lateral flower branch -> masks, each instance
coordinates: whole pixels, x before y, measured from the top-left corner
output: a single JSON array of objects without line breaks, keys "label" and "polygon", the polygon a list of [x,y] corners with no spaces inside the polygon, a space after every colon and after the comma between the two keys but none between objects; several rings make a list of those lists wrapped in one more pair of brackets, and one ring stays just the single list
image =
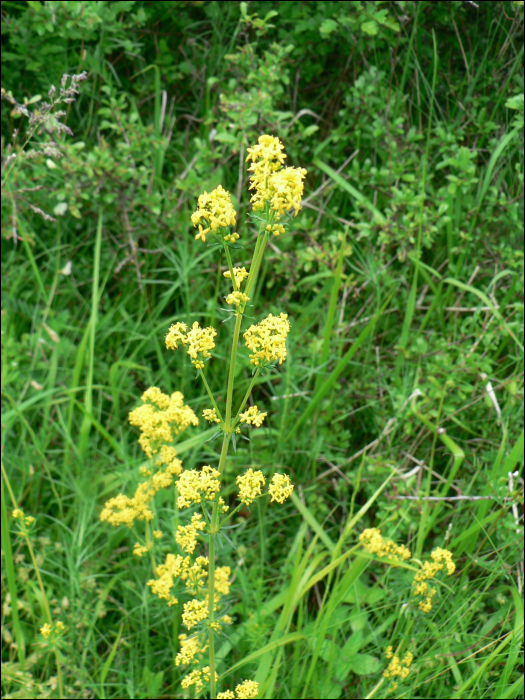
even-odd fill
[{"label": "lateral flower branch", "polygon": [[[294,489],[288,474],[274,473],[268,481],[262,471],[250,468],[236,477],[238,503],[231,512],[224,494],[224,475],[229,448],[243,427],[260,428],[268,414],[255,405],[245,408],[259,373],[287,360],[286,340],[291,327],[286,313],[272,314],[246,327],[243,336],[253,371],[252,380],[240,404],[234,408],[234,382],[242,325],[269,239],[286,233],[286,219],[297,215],[300,210],[306,172],[305,168],[283,167],[286,157],[283,144],[275,136],[263,135],[248,152],[252,216],[259,226],[250,268],[234,264],[232,258],[239,245],[240,235],[235,231],[237,216],[229,193],[220,185],[213,191],[199,196],[197,210],[191,215],[191,222],[198,231],[195,238],[203,243],[209,242],[224,253],[229,267],[224,276],[232,285],[224,298],[235,321],[232,336],[224,405],[219,405],[208,384],[205,374],[206,363],[212,359],[217,331],[211,327],[203,327],[196,321],[189,327],[184,321],[172,324],[165,337],[167,350],[184,349],[202,380],[211,404],[201,415],[223,435],[218,465],[185,470],[173,444],[175,438],[198,420],[180,392],[167,396],[154,386],[143,393],[141,405],[129,414],[130,423],[140,429],[139,443],[151,464],[140,469],[143,479],[132,498],[120,494],[107,502],[100,518],[115,526],[124,525],[130,528],[142,520],[144,536],[139,536],[132,553],[139,557],[149,554],[155,576],[147,584],[151,591],[170,606],[182,605],[182,623],[188,633],[181,634],[175,664],[188,669],[180,684],[185,691],[214,698],[256,698],[259,694],[258,682],[246,680],[236,686],[234,691],[226,689],[219,693],[215,657],[215,642],[223,627],[234,622],[227,613],[232,569],[226,564],[218,566],[216,549],[220,530],[238,508],[251,505],[257,499],[269,497],[271,502],[283,504]],[[178,526],[172,543],[166,545],[165,562],[157,565],[154,550],[167,539],[161,530],[152,524],[156,517],[153,501],[157,491],[175,485],[177,506],[186,523]],[[207,552],[202,542],[207,539]]]}]

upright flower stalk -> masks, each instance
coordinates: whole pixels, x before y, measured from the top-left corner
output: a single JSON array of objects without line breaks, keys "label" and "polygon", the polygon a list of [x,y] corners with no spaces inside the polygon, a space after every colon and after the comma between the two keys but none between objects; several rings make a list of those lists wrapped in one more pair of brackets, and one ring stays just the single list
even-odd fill
[{"label": "upright flower stalk", "polygon": [[[107,502],[100,518],[116,525],[134,526],[136,521],[145,521],[145,537],[136,543],[133,553],[138,557],[150,552],[156,576],[147,583],[152,592],[172,606],[179,603],[174,590],[188,599],[183,603],[182,622],[190,635],[179,635],[180,649],[174,664],[189,668],[180,685],[187,690],[193,685],[196,698],[208,687],[210,698],[256,698],[260,692],[256,682],[246,679],[233,690],[217,691],[218,679],[215,660],[215,637],[232,619],[224,612],[224,600],[229,594],[230,566],[216,566],[216,545],[221,529],[240,507],[249,507],[257,499],[269,497],[271,502],[282,503],[292,494],[293,486],[287,474],[274,474],[266,490],[266,479],[262,471],[250,468],[236,477],[238,503],[232,511],[221,494],[229,446],[246,426],[259,428],[268,414],[254,405],[245,410],[257,376],[287,358],[286,341],[291,328],[287,314],[270,315],[245,329],[243,335],[253,373],[250,385],[238,407],[234,408],[234,380],[245,310],[250,301],[269,238],[285,233],[287,224],[279,223],[286,216],[297,215],[300,208],[306,169],[282,166],[286,158],[283,145],[277,137],[263,135],[248,152],[252,216],[258,223],[258,233],[250,268],[235,266],[231,256],[242,247],[237,242],[241,237],[234,230],[237,218],[229,193],[220,185],[210,193],[204,192],[198,199],[198,207],[190,219],[198,232],[195,238],[206,244],[208,236],[216,248],[224,252],[228,267],[224,275],[233,288],[225,298],[229,313],[235,317],[228,368],[225,406],[220,407],[205,377],[205,364],[212,359],[217,331],[194,322],[190,328],[183,322],[173,323],[166,336],[166,348],[172,350],[185,349],[203,382],[211,404],[202,416],[222,434],[222,445],[218,465],[185,470],[176,455],[175,437],[199,421],[179,391],[169,397],[153,386],[142,395],[142,405],[130,413],[130,422],[141,430],[139,441],[152,466],[140,468],[144,479],[131,499],[121,494]],[[154,550],[163,540],[163,532],[156,527],[150,537],[150,522],[156,518],[151,502],[159,489],[171,487],[173,481],[178,494],[177,503],[179,510],[191,510],[188,524],[177,526],[174,543],[170,545],[163,564],[155,565]],[[195,556],[199,538],[207,535],[207,556]]]}]

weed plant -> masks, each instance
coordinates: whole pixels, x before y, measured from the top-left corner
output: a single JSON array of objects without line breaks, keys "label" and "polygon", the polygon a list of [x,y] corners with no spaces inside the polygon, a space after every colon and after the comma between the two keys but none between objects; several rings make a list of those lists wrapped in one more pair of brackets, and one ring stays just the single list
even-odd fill
[{"label": "weed plant", "polygon": [[[513,698],[523,696],[523,3],[314,3],[3,2],[2,179],[2,692],[5,697]],[[275,173],[292,164],[309,172],[281,210],[253,166],[265,162],[260,148],[283,143],[289,158]]]}]

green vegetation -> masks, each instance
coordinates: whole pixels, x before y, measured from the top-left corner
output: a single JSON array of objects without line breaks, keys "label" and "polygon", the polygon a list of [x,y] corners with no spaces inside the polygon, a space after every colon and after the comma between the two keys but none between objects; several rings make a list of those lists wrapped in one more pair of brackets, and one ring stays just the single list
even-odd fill
[{"label": "green vegetation", "polygon": [[[188,669],[177,665],[184,598],[170,608],[145,585],[154,575],[151,558],[134,556],[135,532],[99,521],[105,502],[121,493],[133,496],[146,461],[128,417],[148,387],[181,394],[200,420],[174,446],[186,470],[219,464],[221,442],[201,416],[211,403],[186,352],[168,352],[163,339],[174,322],[216,327],[218,333],[205,377],[222,407],[234,321],[225,322],[226,251],[197,240],[190,218],[201,194],[222,186],[231,193],[241,237],[234,261],[249,268],[258,228],[251,218],[247,151],[263,133],[279,137],[288,152],[287,165],[307,168],[302,209],[285,234],[271,238],[250,296],[246,326],[285,311],[290,322],[286,362],[255,380],[252,400],[268,417],[227,455],[225,497],[232,510],[238,505],[235,477],[251,467],[271,479],[275,472],[288,474],[296,489],[282,506],[259,500],[235,512],[218,556],[232,571],[227,611],[234,621],[214,638],[220,692],[252,678],[264,698],[515,698],[523,696],[523,3],[417,2],[3,2],[2,6],[2,696],[8,698],[195,698],[180,685]],[[420,611],[413,587],[415,562],[428,563],[437,547],[451,551],[456,570],[433,580],[436,591],[429,612]],[[157,563],[175,549],[175,530],[184,520],[173,487],[157,493],[154,522],[165,532],[156,549]],[[241,343],[233,393],[234,406],[241,404],[252,379],[247,349]],[[374,527],[386,538],[375,549],[359,537]],[[382,675],[397,656],[410,672],[388,678]],[[388,558],[397,545],[408,547],[413,560]]]}]

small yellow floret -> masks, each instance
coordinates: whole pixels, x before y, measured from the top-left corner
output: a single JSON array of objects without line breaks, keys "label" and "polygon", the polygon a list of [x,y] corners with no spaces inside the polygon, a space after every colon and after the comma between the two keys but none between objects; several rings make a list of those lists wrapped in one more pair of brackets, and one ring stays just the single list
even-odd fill
[{"label": "small yellow floret", "polygon": [[244,682],[236,686],[235,690],[237,698],[257,698],[259,693],[259,685],[256,681],[246,680]]},{"label": "small yellow floret", "polygon": [[[210,232],[217,233],[219,229],[236,225],[236,213],[231,202],[230,194],[220,185],[210,193],[204,192],[198,199],[198,209],[191,215],[191,221],[194,227],[198,226],[199,232],[195,238],[206,243],[206,235]],[[226,234],[225,239],[233,242],[238,238],[238,234]]]},{"label": "small yellow floret", "polygon": [[148,552],[148,547],[139,543],[135,543],[133,551],[133,555],[140,557],[141,557]]},{"label": "small yellow floret", "polygon": [[196,655],[204,651],[200,644],[198,636],[196,636],[189,638],[184,634],[179,635],[180,646],[180,650],[176,656],[175,661],[175,666],[183,665],[187,665],[191,663]]},{"label": "small yellow floret", "polygon": [[[240,288],[241,283],[247,278],[249,274],[244,267],[240,268],[236,267],[233,270],[235,281],[235,287]],[[224,277],[231,280],[231,273],[229,270],[223,273]]]},{"label": "small yellow floret", "polygon": [[203,418],[209,422],[220,423],[220,419],[217,415],[215,407],[211,409],[204,409],[203,412]]},{"label": "small yellow floret", "polygon": [[267,412],[260,412],[257,405],[252,406],[246,411],[240,414],[239,418],[241,423],[245,423],[249,425],[254,425],[259,428],[263,423],[264,419],[267,415]]},{"label": "small yellow floret", "polygon": [[255,471],[251,468],[249,468],[244,475],[239,475],[236,480],[239,490],[239,500],[246,505],[250,505],[257,497],[261,495],[261,490],[265,483],[265,478],[260,470]]},{"label": "small yellow floret", "polygon": [[198,601],[200,600],[193,599],[193,600],[186,602],[183,607],[182,621],[188,630],[192,629],[195,626],[208,617],[208,604],[206,600]]},{"label": "small yellow floret", "polygon": [[229,566],[225,566],[216,568],[215,573],[215,592],[222,596],[226,596],[229,594],[230,586],[229,582],[231,575],[231,570]]},{"label": "small yellow floret", "polygon": [[42,635],[46,640],[51,635],[52,629],[50,624],[49,623],[45,623],[40,629]]},{"label": "small yellow floret", "polygon": [[175,392],[170,396],[163,394],[156,387],[151,387],[141,397],[142,405],[129,413],[129,420],[130,424],[139,428],[141,432],[139,443],[149,458],[159,451],[159,446],[163,444],[164,454],[161,450],[161,459],[159,463],[169,464],[175,459],[175,449],[164,444],[173,441],[173,437],[184,431],[191,425],[198,425],[198,420],[191,408],[184,404],[184,395],[180,392]]},{"label": "small yellow floret", "polygon": [[294,488],[288,476],[280,474],[274,474],[272,481],[268,489],[268,492],[271,497],[271,502],[277,501],[282,504],[285,500],[291,496]]},{"label": "small yellow floret", "polygon": [[396,561],[401,560],[408,560],[411,556],[410,551],[403,545],[397,545],[391,540],[383,538],[379,529],[375,528],[368,528],[361,533],[359,540],[362,545],[369,553],[374,554],[380,557],[388,558]]},{"label": "small yellow floret", "polygon": [[183,471],[176,484],[179,495],[177,502],[179,508],[186,508],[194,504],[201,503],[203,499],[212,501],[220,490],[220,472],[208,466],[202,466],[202,470],[198,471],[193,469]]},{"label": "small yellow floret", "polygon": [[177,544],[188,554],[193,554],[196,545],[198,533],[205,529],[206,525],[199,513],[196,513],[192,516],[190,525],[184,526],[178,526],[175,537]]},{"label": "small yellow floret", "polygon": [[245,342],[248,349],[253,353],[250,357],[251,363],[258,366],[263,362],[270,362],[278,360],[280,365],[286,358],[286,339],[290,329],[290,325],[287,314],[282,313],[276,317],[271,314],[265,319],[258,324],[250,326],[244,334]]},{"label": "small yellow floret", "polygon": [[232,305],[240,306],[241,303],[247,303],[250,299],[245,293],[238,291],[234,291],[227,296],[226,299],[227,304]]},{"label": "small yellow floret", "polygon": [[[383,673],[383,677],[388,680],[399,678],[401,680],[405,680],[409,674],[411,665],[413,660],[413,655],[410,651],[406,653],[402,661],[400,661],[399,656],[393,653],[392,647],[390,645],[386,651],[386,657],[391,660],[387,668]],[[394,680],[390,687],[391,690],[395,690],[398,686],[397,680]]]},{"label": "small yellow floret", "polygon": [[452,559],[452,553],[448,550],[440,548],[436,548],[431,554],[432,561],[424,562],[421,568],[415,575],[412,585],[415,586],[414,591],[414,596],[424,596],[426,599],[419,602],[418,607],[422,612],[427,613],[432,610],[432,599],[436,593],[436,589],[432,588],[429,592],[429,587],[426,581],[435,577],[437,573],[445,568],[447,569],[447,574],[451,575],[455,572],[456,566]]}]

